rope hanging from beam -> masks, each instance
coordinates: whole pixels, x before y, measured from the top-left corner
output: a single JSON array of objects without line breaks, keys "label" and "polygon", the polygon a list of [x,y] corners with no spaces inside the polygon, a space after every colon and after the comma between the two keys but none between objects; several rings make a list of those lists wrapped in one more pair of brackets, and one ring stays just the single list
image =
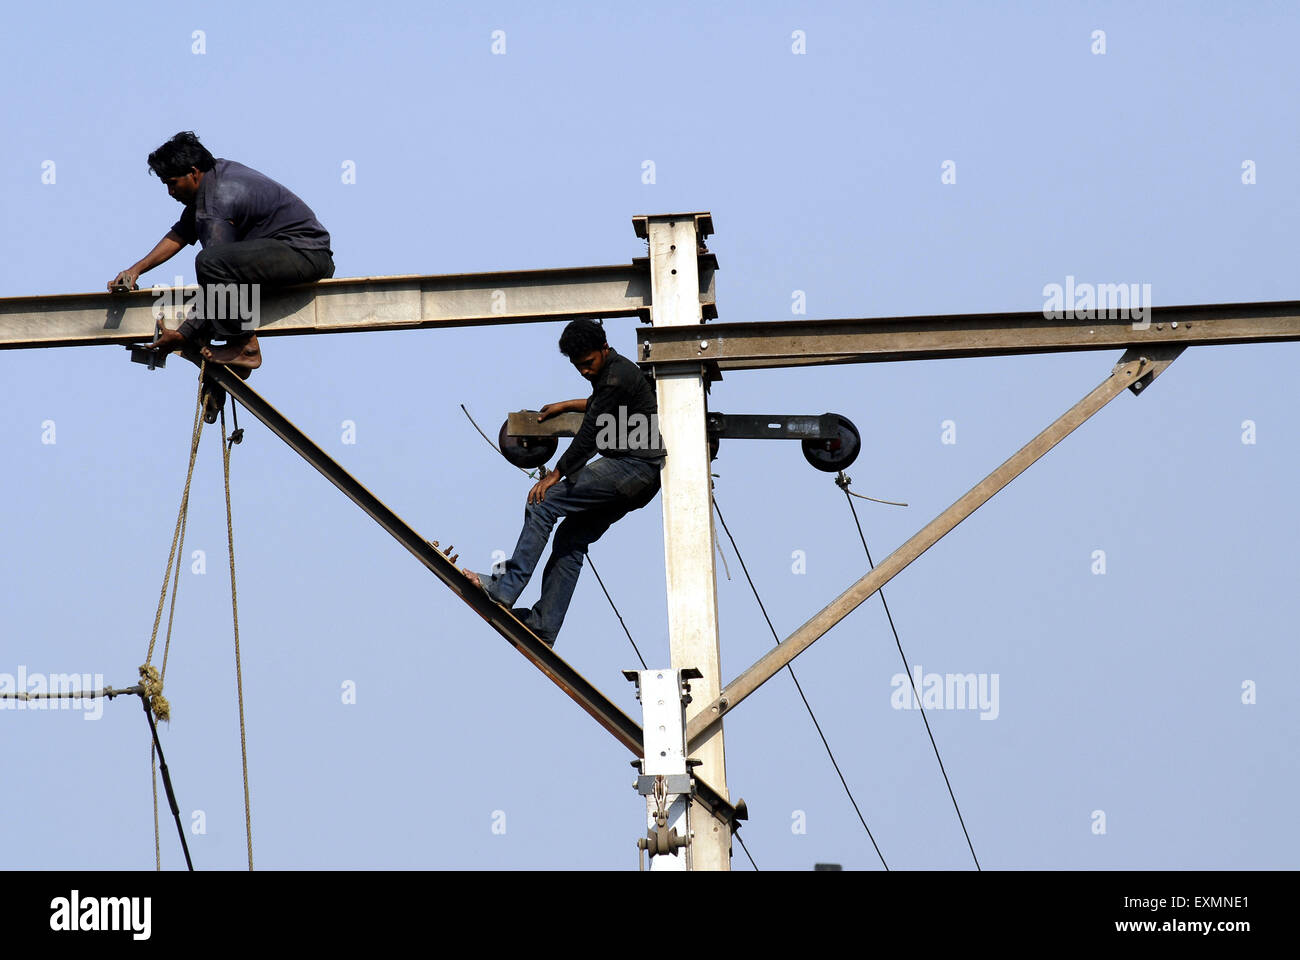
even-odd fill
[{"label": "rope hanging from beam", "polygon": [[[205,387],[203,376],[207,361],[201,361],[199,372],[199,384],[186,477],[181,499],[176,526],[172,540],[149,644],[144,664],[139,668],[156,720],[170,720],[169,704],[161,695],[164,681],[179,582],[180,562],[178,554],[183,553],[184,539],[194,467],[201,437]],[[158,670],[151,665],[166,599],[168,580],[172,580],[172,595],[166,630],[162,670]]]},{"label": "rope hanging from beam", "polygon": [[[215,403],[211,386],[205,381],[206,361],[199,360],[199,385],[186,478],[145,663],[140,668],[140,692],[148,713],[152,732],[151,753],[156,869],[161,870],[160,835],[158,813],[157,768],[160,752],[154,720],[170,720],[170,705],[162,693],[170,647],[193,474],[206,410]],[[243,696],[233,535],[233,518],[230,493],[230,451],[242,437],[242,430],[237,429],[234,436],[227,440],[225,411],[222,405],[220,412],[222,457],[231,583],[237,690],[248,860],[249,870],[253,870],[250,793],[248,776],[246,726]],[[161,671],[152,664],[170,579],[172,588]],[[180,830],[179,812],[164,765],[164,783],[171,808]],[[182,829],[181,840],[188,865],[190,860]]]},{"label": "rope hanging from beam", "polygon": [[[231,589],[237,690],[246,827],[247,849],[249,871],[254,870],[251,831],[251,809],[247,759],[246,732],[239,635],[236,578],[233,539],[233,526],[230,489],[230,454],[233,447],[243,437],[237,436],[227,441],[224,406],[220,414],[223,466]],[[236,430],[236,435],[241,435],[243,431]]]}]

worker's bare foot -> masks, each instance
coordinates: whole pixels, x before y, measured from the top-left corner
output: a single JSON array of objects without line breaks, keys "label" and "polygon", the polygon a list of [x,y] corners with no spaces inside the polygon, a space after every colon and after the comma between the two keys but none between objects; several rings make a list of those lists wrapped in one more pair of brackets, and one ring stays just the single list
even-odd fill
[{"label": "worker's bare foot", "polygon": [[490,579],[490,577],[475,572],[466,568],[462,568],[461,572],[469,581],[474,586],[494,602],[500,603],[488,590],[484,580]]},{"label": "worker's bare foot", "polygon": [[257,369],[262,364],[262,357],[256,335],[251,335],[246,339],[232,340],[221,346],[205,346],[201,352],[204,359],[229,366],[243,379],[247,379],[252,370]]},{"label": "worker's bare foot", "polygon": [[177,330],[168,329],[159,321],[160,332],[152,347],[159,353],[168,353],[183,348],[188,342],[184,336]]}]

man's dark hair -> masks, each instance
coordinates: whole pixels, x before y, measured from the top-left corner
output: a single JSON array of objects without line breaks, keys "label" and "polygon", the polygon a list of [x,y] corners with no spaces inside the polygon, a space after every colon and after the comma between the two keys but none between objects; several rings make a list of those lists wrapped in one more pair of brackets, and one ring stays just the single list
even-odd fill
[{"label": "man's dark hair", "polygon": [[607,345],[606,334],[603,326],[589,319],[576,319],[566,325],[559,340],[559,350],[572,361],[575,362],[590,353],[601,349]]},{"label": "man's dark hair", "polygon": [[182,131],[174,136],[150,154],[147,161],[150,170],[162,179],[184,176],[196,167],[202,172],[210,171],[215,165],[215,159],[192,131]]}]

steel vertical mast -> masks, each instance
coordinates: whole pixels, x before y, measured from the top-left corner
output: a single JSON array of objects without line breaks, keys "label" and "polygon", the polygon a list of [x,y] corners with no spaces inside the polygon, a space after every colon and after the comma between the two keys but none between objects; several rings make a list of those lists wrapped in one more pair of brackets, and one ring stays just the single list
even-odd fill
[{"label": "steel vertical mast", "polygon": [[[700,671],[693,687],[703,702],[711,702],[721,693],[721,684],[709,443],[706,425],[706,374],[701,361],[655,366],[660,432],[669,455],[663,471],[662,493],[669,635],[672,669]],[[709,214],[685,213],[634,218],[635,231],[649,242],[652,323],[655,328],[702,327],[697,251],[712,228]],[[730,870],[731,832],[717,818],[700,813],[692,802],[687,817],[692,842],[686,847],[687,869]],[[727,799],[723,725],[719,721],[691,747],[690,758],[699,762],[696,772]]]}]

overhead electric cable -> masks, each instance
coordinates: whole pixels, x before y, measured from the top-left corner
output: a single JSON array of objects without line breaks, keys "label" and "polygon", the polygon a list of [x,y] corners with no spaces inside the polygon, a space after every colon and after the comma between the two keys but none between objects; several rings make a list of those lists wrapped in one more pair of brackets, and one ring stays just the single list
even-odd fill
[{"label": "overhead electric cable", "polygon": [[223,407],[220,414],[221,440],[229,554],[229,564],[232,595],[232,609],[240,734],[246,828],[248,867],[251,872],[254,868],[251,832],[251,807],[248,772],[244,702],[242,687],[242,670],[240,650],[235,562],[233,540],[233,525],[230,490],[230,456],[234,442],[227,443],[225,412]]},{"label": "overhead electric cable", "polygon": [[750,854],[738,830],[733,835],[741,844],[742,848],[750,862],[756,872],[760,872]]},{"label": "overhead electric cable", "polygon": [[[804,693],[790,664],[785,664],[787,669],[823,743],[834,768],[859,819],[885,869],[889,870],[887,863],[857,803],[807,698]],[[756,588],[734,538],[730,533],[715,496],[712,503],[737,556],[738,560],[757,601],[776,643],[780,644],[780,640]]]},{"label": "overhead electric cable", "polygon": [[[914,681],[911,676],[909,663],[901,645],[899,636],[882,589],[878,591],[901,658],[915,698],[946,785],[977,869],[982,871],[945,767]],[[849,480],[841,471],[835,482],[846,493],[846,501],[850,507],[868,562],[870,569],[874,569],[874,564],[854,506],[850,498],[853,494],[848,490]]]}]

